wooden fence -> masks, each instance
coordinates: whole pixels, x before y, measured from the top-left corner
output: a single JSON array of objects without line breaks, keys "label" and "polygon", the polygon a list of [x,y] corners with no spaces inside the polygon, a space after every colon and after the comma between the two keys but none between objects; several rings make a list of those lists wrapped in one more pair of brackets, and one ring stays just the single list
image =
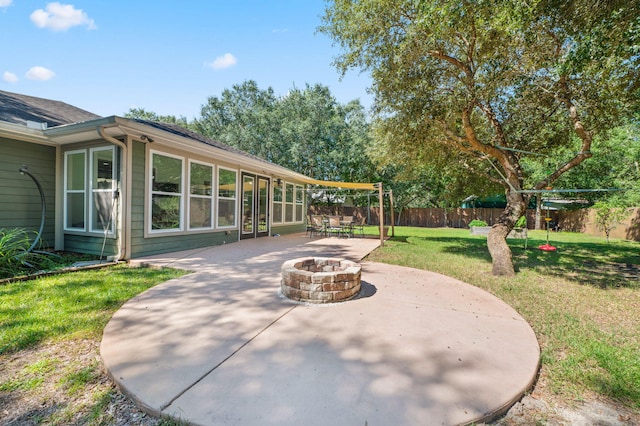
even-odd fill
[{"label": "wooden fence", "polygon": [[[493,226],[502,213],[504,209],[490,208],[459,208],[453,209],[431,208],[407,208],[396,214],[394,223],[399,226],[409,226],[434,228],[439,227],[467,228],[471,220],[477,219],[482,220]],[[595,211],[591,209],[583,209],[575,211],[550,211],[549,215],[553,223],[556,223],[560,231],[579,232],[597,236],[605,236],[604,232],[598,230],[595,224]],[[336,205],[337,206],[310,206],[309,214],[354,216],[358,221],[362,218],[367,218],[367,224],[379,226],[379,207],[352,207]],[[636,241],[640,241],[640,208],[629,209],[629,217],[611,232],[610,237]],[[527,224],[529,229],[534,229],[535,221],[535,210],[527,210]],[[387,209],[385,209],[385,224],[390,224],[391,220]],[[548,212],[543,211],[543,218]],[[543,228],[546,224],[542,220]]]}]

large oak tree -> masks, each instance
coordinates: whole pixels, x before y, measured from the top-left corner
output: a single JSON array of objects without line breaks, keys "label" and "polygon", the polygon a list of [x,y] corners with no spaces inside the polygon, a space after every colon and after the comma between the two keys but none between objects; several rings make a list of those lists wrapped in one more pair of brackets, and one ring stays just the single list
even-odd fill
[{"label": "large oak tree", "polygon": [[[330,35],[344,50],[335,62],[340,71],[357,68],[371,73],[378,117],[377,130],[380,143],[387,144],[385,151],[422,161],[441,146],[453,147],[455,152],[448,167],[464,167],[481,173],[505,187],[508,205],[488,236],[488,246],[493,262],[493,274],[512,276],[515,272],[506,237],[525,209],[532,194],[523,190],[541,190],[551,185],[562,175],[592,156],[594,136],[615,126],[637,106],[640,23],[637,1],[497,0],[334,0],[327,6],[320,31]],[[548,157],[551,168],[546,175],[525,189],[526,177],[521,160],[533,154],[550,155],[563,145],[569,145],[577,138],[581,147],[563,163]]]}]

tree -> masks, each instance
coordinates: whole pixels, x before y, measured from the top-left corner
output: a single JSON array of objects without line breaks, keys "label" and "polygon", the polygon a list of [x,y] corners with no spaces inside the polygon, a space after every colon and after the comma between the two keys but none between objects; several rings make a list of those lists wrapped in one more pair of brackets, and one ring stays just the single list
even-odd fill
[{"label": "tree", "polygon": [[187,129],[193,130],[192,126],[184,116],[176,117],[172,115],[164,116],[151,111],[148,111],[143,108],[131,108],[128,112],[124,114],[124,118],[134,119],[138,119],[156,122],[162,122],[171,124],[175,124],[183,127]]},{"label": "tree", "polygon": [[306,85],[304,89],[292,88],[285,96],[276,97],[272,88],[261,90],[255,81],[248,81],[224,90],[221,97],[209,97],[207,104],[202,107],[201,116],[195,123],[197,131],[206,136],[316,179],[346,181],[368,181],[375,169],[366,155],[367,148],[370,144],[369,127],[364,109],[358,101],[352,101],[345,105],[339,104],[326,85]]},{"label": "tree", "polygon": [[[485,172],[487,178],[504,186],[508,204],[487,238],[495,275],[511,275],[515,273],[506,236],[524,213],[531,194],[522,190],[541,190],[590,157],[594,136],[614,126],[637,105],[640,21],[637,2],[587,0],[581,3],[556,0],[442,1],[390,0],[336,0],[327,7],[320,30],[338,42],[345,52],[334,62],[342,73],[353,67],[371,72],[376,102],[378,132],[394,136],[380,139],[380,143],[392,144],[393,150],[414,159],[429,158],[419,152],[435,152],[443,146],[452,146],[456,153],[450,157],[458,166]],[[522,159],[534,153],[549,155],[557,148],[571,143],[573,137],[580,141],[579,149],[527,188]]]},{"label": "tree", "polygon": [[273,144],[277,142],[277,125],[273,122],[275,106],[277,99],[272,88],[261,90],[255,81],[249,80],[223,91],[220,98],[213,96],[209,97],[206,104],[202,106],[200,117],[195,120],[195,130],[205,136],[275,163],[280,164],[281,154],[278,147]]},{"label": "tree", "polygon": [[616,207],[606,202],[599,202],[594,205],[594,207],[596,214],[595,221],[597,228],[605,233],[607,243],[609,243],[610,233],[613,230],[627,218],[629,213],[628,209]]}]

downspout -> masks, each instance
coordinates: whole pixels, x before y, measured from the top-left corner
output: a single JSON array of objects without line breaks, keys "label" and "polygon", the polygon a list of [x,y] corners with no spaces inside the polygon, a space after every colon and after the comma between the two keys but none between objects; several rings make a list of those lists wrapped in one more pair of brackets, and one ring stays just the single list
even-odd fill
[{"label": "downspout", "polygon": [[[128,149],[125,143],[107,134],[104,126],[100,126],[96,129],[101,138],[121,148],[122,152],[121,176],[124,176],[121,184],[124,190],[124,195],[128,197],[128,171],[127,167],[128,161]],[[120,217],[118,229],[118,252],[113,261],[118,261],[126,256],[126,226],[125,222],[127,205],[126,198],[121,196],[120,199],[121,206],[120,213]]]}]

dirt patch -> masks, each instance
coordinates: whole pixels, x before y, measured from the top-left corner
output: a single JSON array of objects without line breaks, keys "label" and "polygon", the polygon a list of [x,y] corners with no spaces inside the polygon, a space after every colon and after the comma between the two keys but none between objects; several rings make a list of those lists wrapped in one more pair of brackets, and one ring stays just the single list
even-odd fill
[{"label": "dirt patch", "polygon": [[44,345],[37,348],[0,356],[0,425],[22,426],[46,424],[55,425],[124,425],[153,426],[163,424],[161,420],[149,416],[137,408],[130,400],[119,393],[105,372],[99,354],[99,346],[97,342],[85,339]]}]

